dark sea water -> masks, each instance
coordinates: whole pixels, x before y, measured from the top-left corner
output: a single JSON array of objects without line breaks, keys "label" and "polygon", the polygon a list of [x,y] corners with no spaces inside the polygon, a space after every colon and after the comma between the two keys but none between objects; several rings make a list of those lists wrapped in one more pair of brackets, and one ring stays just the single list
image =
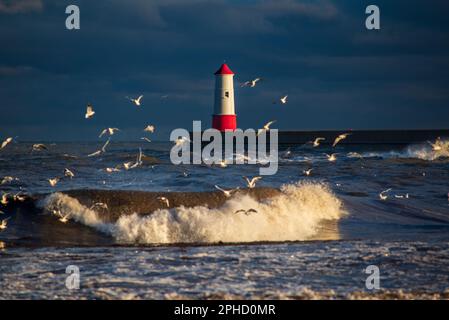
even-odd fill
[{"label": "dark sea water", "polygon": [[[172,165],[169,158],[170,143],[125,143],[112,141],[105,154],[95,157],[86,156],[102,147],[102,143],[66,143],[48,144],[48,151],[31,152],[31,143],[15,143],[0,151],[0,178],[11,176],[20,179],[0,185],[0,192],[12,195],[20,191],[34,198],[0,205],[0,219],[8,219],[8,228],[0,232],[0,298],[106,298],[115,299],[138,298],[162,299],[197,298],[449,298],[449,149],[436,152],[426,143],[413,145],[340,145],[333,149],[329,147],[291,146],[280,151],[279,168],[277,175],[264,176],[253,193],[238,192],[227,200],[213,185],[228,189],[246,186],[242,176],[258,176],[260,165],[229,165],[225,168],[200,165]],[[66,269],[71,264],[80,268],[81,285],[79,290],[70,290],[65,287]],[[364,284],[368,275],[363,271],[370,265],[378,266],[380,273],[380,290],[368,290]],[[131,170],[108,173],[103,169],[136,160],[140,148],[144,151],[143,164]],[[75,178],[62,178],[54,188],[46,179],[64,176],[64,167],[73,170]],[[171,201],[170,209],[155,198],[162,193]],[[337,162],[328,162],[324,153],[336,152]],[[257,209],[254,214],[235,214],[236,209]],[[68,216],[69,222],[63,224],[53,210]],[[381,200],[378,193],[391,188],[385,200]],[[98,202],[107,203],[107,208],[92,206]],[[303,171],[311,168],[313,173],[306,177]],[[144,191],[137,194],[123,191]]]}]

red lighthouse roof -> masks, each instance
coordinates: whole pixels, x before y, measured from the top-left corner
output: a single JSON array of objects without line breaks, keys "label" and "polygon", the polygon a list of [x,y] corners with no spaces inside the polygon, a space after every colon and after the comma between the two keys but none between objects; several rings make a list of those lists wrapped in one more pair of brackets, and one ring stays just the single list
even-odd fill
[{"label": "red lighthouse roof", "polygon": [[229,65],[225,64],[226,63],[222,64],[220,68],[215,72],[215,75],[232,75],[235,73],[227,66]]}]

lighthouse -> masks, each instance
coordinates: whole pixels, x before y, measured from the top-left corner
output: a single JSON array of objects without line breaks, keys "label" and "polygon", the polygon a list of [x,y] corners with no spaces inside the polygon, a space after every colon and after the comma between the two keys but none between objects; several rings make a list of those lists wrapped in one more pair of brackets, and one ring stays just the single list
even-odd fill
[{"label": "lighthouse", "polygon": [[234,74],[227,64],[222,64],[220,68],[215,73],[216,80],[215,85],[215,94],[214,111],[212,123],[212,127],[220,131],[233,130],[237,128],[234,100],[234,91],[233,80]]}]

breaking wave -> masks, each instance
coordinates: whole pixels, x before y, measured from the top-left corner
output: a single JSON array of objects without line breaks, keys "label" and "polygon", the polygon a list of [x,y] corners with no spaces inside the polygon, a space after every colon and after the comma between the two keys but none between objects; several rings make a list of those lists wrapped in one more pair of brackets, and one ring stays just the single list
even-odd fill
[{"label": "breaking wave", "polygon": [[[130,214],[123,214],[114,222],[106,222],[99,213],[84,206],[76,199],[62,193],[53,193],[42,200],[40,205],[48,211],[58,210],[65,215],[70,214],[70,219],[111,236],[120,244],[162,244],[185,243],[215,243],[220,242],[231,243],[267,241],[298,241],[307,240],[317,235],[322,221],[336,221],[345,214],[341,203],[325,184],[300,183],[282,186],[280,194],[264,201],[258,201],[248,195],[236,195],[225,202],[222,206],[212,209],[205,206],[186,207],[182,206],[170,209],[159,209],[148,215]],[[250,214],[235,213],[239,209],[253,209],[258,211]]]},{"label": "breaking wave", "polygon": [[[449,158],[449,140],[437,140],[435,143],[431,143],[415,145],[411,145],[402,151],[378,152],[368,152],[361,155],[364,157],[397,158],[402,158],[417,159],[431,161],[445,158]],[[431,144],[434,144],[436,151],[432,145]]]}]

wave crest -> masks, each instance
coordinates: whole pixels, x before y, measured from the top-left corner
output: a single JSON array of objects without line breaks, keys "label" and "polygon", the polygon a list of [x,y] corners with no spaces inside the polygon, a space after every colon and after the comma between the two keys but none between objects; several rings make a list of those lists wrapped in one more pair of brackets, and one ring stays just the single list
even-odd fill
[{"label": "wave crest", "polygon": [[445,158],[449,158],[449,140],[438,140],[434,142],[429,142],[426,144],[413,145],[409,146],[403,151],[377,152],[368,152],[361,155],[366,158],[372,157],[391,158],[419,159],[421,160],[432,161]]},{"label": "wave crest", "polygon": [[[309,239],[317,234],[320,229],[321,222],[328,220],[337,220],[345,214],[341,203],[325,184],[300,183],[283,186],[279,195],[264,201],[258,201],[248,195],[238,195],[226,201],[224,205],[218,208],[212,209],[205,206],[187,207],[182,206],[171,209],[159,209],[148,215],[143,216],[135,213],[130,215],[123,215],[114,223],[105,223],[98,213],[83,206],[75,198],[59,193],[51,194],[44,200],[43,207],[48,210],[58,209],[65,214],[70,213],[72,219],[78,222],[113,236],[117,242],[125,244],[133,243],[144,244],[203,243],[212,243],[223,242],[228,243],[270,241],[300,241]],[[234,212],[241,209],[255,209],[258,213],[247,214]]]}]

